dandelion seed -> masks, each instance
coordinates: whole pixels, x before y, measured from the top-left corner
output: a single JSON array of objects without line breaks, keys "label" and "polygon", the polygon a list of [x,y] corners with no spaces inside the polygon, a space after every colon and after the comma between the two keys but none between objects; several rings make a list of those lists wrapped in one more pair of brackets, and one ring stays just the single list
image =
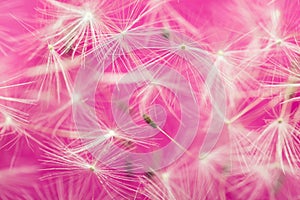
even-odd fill
[{"label": "dandelion seed", "polygon": [[145,114],[143,114],[143,118],[147,124],[149,124],[151,127],[156,128],[157,128],[157,126],[155,122],[150,118],[151,117]]},{"label": "dandelion seed", "polygon": [[13,121],[11,117],[10,116],[6,116],[5,119],[5,125],[8,126],[9,126],[13,125]]},{"label": "dandelion seed", "polygon": [[278,38],[278,39],[275,40],[275,44],[279,46],[280,45],[283,43],[283,40]]},{"label": "dandelion seed", "polygon": [[[106,7],[105,2],[101,3],[95,2],[88,2],[82,3],[82,2],[78,5],[73,5],[62,2],[55,1],[51,0],[47,0],[46,3],[50,5],[47,11],[40,9],[40,12],[46,15],[49,15],[50,19],[48,26],[45,26],[46,35],[46,39],[49,40],[55,41],[54,46],[56,46],[58,51],[62,55],[67,53],[72,48],[72,59],[74,59],[76,54],[80,54],[83,58],[88,53],[88,49],[90,46],[94,47],[99,44],[102,34],[110,30],[109,25],[106,25],[103,21],[105,18],[105,11]],[[101,12],[97,10],[101,10]]]},{"label": "dandelion seed", "polygon": [[94,172],[95,171],[95,167],[94,166],[90,166],[89,168],[91,172]]},{"label": "dandelion seed", "polygon": [[183,44],[180,46],[181,50],[186,50],[186,48],[187,48],[185,44]]},{"label": "dandelion seed", "polygon": [[[74,150],[78,144],[74,144],[73,147],[66,147],[62,142],[59,141],[51,146],[43,149],[43,165],[44,163],[43,171],[47,172],[42,179],[54,180],[56,178],[61,178],[72,179],[77,182],[82,184],[82,191],[88,192],[92,184],[92,193],[97,192],[97,188],[101,187],[105,190],[107,194],[113,197],[114,193],[124,197],[126,196],[126,192],[134,191],[133,183],[135,178],[134,176],[128,178],[126,169],[123,164],[126,160],[125,154],[116,154],[116,148],[108,146],[102,146],[102,151],[95,155],[96,157],[92,156],[89,152],[80,152],[78,153]],[[131,167],[134,169],[135,165]]]},{"label": "dandelion seed", "polygon": [[184,147],[174,139],[166,132],[158,126],[157,125],[147,114],[143,114],[144,121],[152,127],[156,129],[156,128],[161,132],[169,139],[177,146],[185,153],[190,156],[193,157],[193,155]]},{"label": "dandelion seed", "polygon": [[162,36],[167,39],[171,38],[170,37],[170,33],[169,30],[165,29],[163,29],[163,31]]},{"label": "dandelion seed", "polygon": [[218,56],[222,58],[223,56],[224,58],[225,52],[223,50],[219,50],[217,53]]},{"label": "dandelion seed", "polygon": [[145,176],[149,179],[153,178],[155,175],[155,173],[151,171],[149,171],[145,173]]},{"label": "dandelion seed", "polygon": [[50,44],[48,44],[48,48],[50,52],[54,51],[54,46]]}]

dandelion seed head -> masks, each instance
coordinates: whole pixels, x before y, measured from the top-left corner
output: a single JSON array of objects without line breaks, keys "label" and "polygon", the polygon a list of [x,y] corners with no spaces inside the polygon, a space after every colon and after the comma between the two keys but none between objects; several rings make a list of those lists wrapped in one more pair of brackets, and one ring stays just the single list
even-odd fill
[{"label": "dandelion seed head", "polygon": [[81,95],[77,93],[73,93],[71,99],[73,104],[76,103],[78,103],[81,99]]},{"label": "dandelion seed head", "polygon": [[124,36],[128,33],[127,32],[126,30],[122,30],[120,33],[121,36]]},{"label": "dandelion seed head", "polygon": [[217,55],[219,58],[223,58],[225,53],[223,50],[219,50],[217,53]]},{"label": "dandelion seed head", "polygon": [[208,154],[209,153],[200,153],[199,158],[200,161],[202,162],[203,161],[207,158]]},{"label": "dandelion seed head", "polygon": [[9,116],[7,115],[5,118],[5,125],[7,126],[11,126],[13,123],[13,119]]},{"label": "dandelion seed head", "polygon": [[187,48],[188,47],[184,44],[181,44],[180,47],[181,50],[186,50]]},{"label": "dandelion seed head", "polygon": [[85,11],[83,14],[83,21],[88,22],[92,21],[94,18],[94,17],[93,13],[89,11]]},{"label": "dandelion seed head", "polygon": [[163,174],[162,172],[162,176],[161,174],[163,181],[167,182],[169,180],[170,176],[170,172],[164,172]]},{"label": "dandelion seed head", "polygon": [[95,167],[96,166],[89,165],[88,167],[91,172],[94,172],[96,170]]},{"label": "dandelion seed head", "polygon": [[224,119],[224,123],[227,125],[229,125],[233,122],[232,121],[228,119]]},{"label": "dandelion seed head", "polygon": [[122,42],[122,41],[125,37],[127,33],[127,31],[125,30],[120,31],[117,35],[116,33],[116,36],[115,36],[118,41],[121,42]]},{"label": "dandelion seed head", "polygon": [[107,139],[117,136],[117,133],[113,130],[110,129],[106,132],[108,133],[103,136]]},{"label": "dandelion seed head", "polygon": [[283,43],[283,40],[279,38],[278,37],[275,41],[275,44],[279,46],[280,45]]},{"label": "dandelion seed head", "polygon": [[48,44],[48,47],[49,51],[53,51],[54,50],[54,46],[50,44]]},{"label": "dandelion seed head", "polygon": [[162,31],[162,36],[167,39],[171,38],[170,37],[170,31],[166,28],[165,27]]}]

